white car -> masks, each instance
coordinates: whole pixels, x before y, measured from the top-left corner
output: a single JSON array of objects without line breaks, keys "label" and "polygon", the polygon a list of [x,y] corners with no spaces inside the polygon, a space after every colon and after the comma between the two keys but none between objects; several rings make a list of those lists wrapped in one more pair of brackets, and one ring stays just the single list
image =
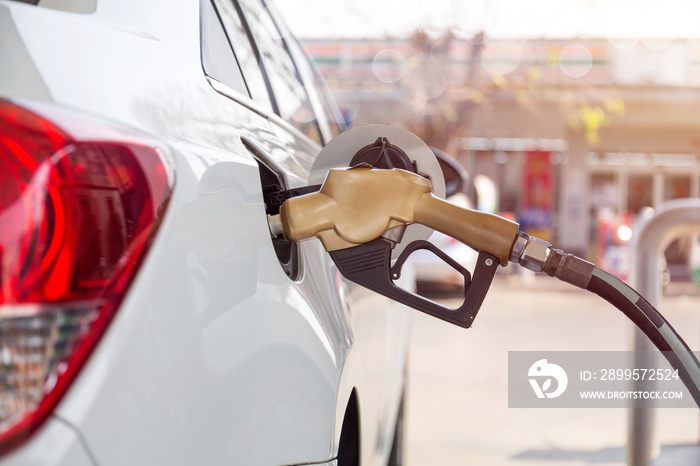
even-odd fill
[{"label": "white car", "polygon": [[[410,257],[410,263],[413,268],[416,280],[419,286],[429,287],[435,290],[452,291],[464,291],[465,277],[461,271],[450,265],[431,251],[423,249],[415,251]],[[427,240],[468,272],[474,271],[478,257],[478,252],[463,243],[440,232],[436,231]],[[468,197],[460,192],[451,196],[447,200],[456,205],[466,208],[474,208]]]},{"label": "white car", "polygon": [[340,131],[335,107],[317,73],[273,11],[260,0],[40,0],[37,4],[0,0],[0,427],[0,465],[287,465],[296,464],[369,465],[400,464],[402,409],[411,310],[344,280],[317,239],[296,244],[271,238],[266,218],[291,191],[306,186],[321,147]]}]

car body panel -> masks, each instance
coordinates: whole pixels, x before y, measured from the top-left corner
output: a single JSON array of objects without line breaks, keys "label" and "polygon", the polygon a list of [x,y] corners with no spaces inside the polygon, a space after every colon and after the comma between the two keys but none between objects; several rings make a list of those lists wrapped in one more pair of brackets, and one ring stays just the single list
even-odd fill
[{"label": "car body panel", "polygon": [[317,239],[300,244],[303,273],[295,282],[284,274],[272,247],[255,155],[275,166],[290,187],[306,186],[311,166],[320,146],[277,117],[251,110],[244,97],[215,90],[203,72],[200,55],[199,0],[99,1],[94,15],[76,14],[0,0],[0,24],[10,26],[1,33],[0,55],[13,52],[12,67],[1,72],[0,96],[32,98],[47,101],[158,137],[174,161],[177,177],[174,192],[155,241],[112,323],[54,413],[39,433],[0,463],[37,456],[37,464],[81,464],[74,456],[54,457],[47,452],[47,442],[61,434],[69,448],[81,437],[100,466],[131,464],[287,464],[333,462],[337,452],[344,411],[354,390],[360,403],[363,464],[382,464],[387,459],[404,382],[410,311],[344,280]]},{"label": "car body panel", "polygon": [[97,466],[84,446],[76,430],[59,419],[53,418],[48,420],[42,428],[37,433],[32,442],[32,448],[21,448],[12,452],[4,458],[2,464],[8,466],[44,465],[49,466],[71,465],[76,466]]},{"label": "car body panel", "polygon": [[[283,273],[269,240],[255,163],[217,162],[200,149],[197,153],[208,167],[198,175],[179,162],[177,168],[179,189],[175,193],[160,234],[130,292],[96,352],[57,411],[59,416],[80,427],[101,465],[144,463],[188,464],[201,463],[279,464],[332,459],[335,395],[345,351],[349,345],[339,321],[325,313],[323,303],[308,303],[304,286],[328,296],[333,280],[292,282]],[[113,426],[139,425],[138,429],[120,432],[120,442],[114,442]],[[287,445],[284,450],[269,448],[270,443]],[[206,181],[214,179],[220,188],[214,190]],[[173,437],[184,440],[173,444]]]}]

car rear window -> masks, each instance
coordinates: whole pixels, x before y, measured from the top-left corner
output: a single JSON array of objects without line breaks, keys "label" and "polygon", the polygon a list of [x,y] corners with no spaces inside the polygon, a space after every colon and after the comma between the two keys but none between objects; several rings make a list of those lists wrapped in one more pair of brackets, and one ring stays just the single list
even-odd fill
[{"label": "car rear window", "polygon": [[211,2],[206,1],[202,3],[201,20],[201,40],[202,66],[207,75],[237,91],[245,96],[250,97],[246,84],[216,10]]},{"label": "car rear window", "polygon": [[280,116],[310,138],[320,143],[322,139],[313,108],[293,60],[279,31],[262,3],[258,0],[244,0],[240,2],[244,8],[249,25],[257,43],[265,71],[270,82]]},{"label": "car rear window", "polygon": [[246,85],[253,100],[267,110],[272,112],[273,108],[265,80],[259,65],[257,55],[243,24],[240,14],[231,0],[214,0],[214,4],[225,29],[232,48],[243,75]]}]

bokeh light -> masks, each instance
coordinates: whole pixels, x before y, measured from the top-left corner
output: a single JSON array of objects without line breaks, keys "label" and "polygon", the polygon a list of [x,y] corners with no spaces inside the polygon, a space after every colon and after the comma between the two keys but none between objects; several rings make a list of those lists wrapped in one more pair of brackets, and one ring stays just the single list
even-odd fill
[{"label": "bokeh light", "polygon": [[579,78],[584,76],[591,70],[593,62],[592,54],[588,48],[579,44],[572,44],[565,47],[561,52],[559,56],[559,67],[563,73],[572,78]]},{"label": "bokeh light", "polygon": [[377,79],[385,83],[394,83],[401,79],[404,75],[407,69],[406,58],[400,51],[393,49],[384,49],[376,54],[372,63],[372,70]]}]

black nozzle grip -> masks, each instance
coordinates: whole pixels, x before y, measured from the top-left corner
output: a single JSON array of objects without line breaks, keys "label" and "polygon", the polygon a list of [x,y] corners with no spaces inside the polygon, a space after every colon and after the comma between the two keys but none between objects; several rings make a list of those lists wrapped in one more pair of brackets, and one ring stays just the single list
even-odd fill
[{"label": "black nozzle grip", "polygon": [[[332,258],[342,275],[349,280],[401,303],[450,323],[466,328],[471,326],[495,275],[499,262],[496,256],[481,251],[472,278],[466,269],[427,241],[416,241],[408,245],[397,260],[395,266],[391,267],[391,257],[392,243],[386,239],[380,238],[359,246],[330,252]],[[395,285],[393,279],[399,278],[401,269],[408,256],[417,249],[426,249],[430,250],[463,275],[465,282],[465,292],[464,301],[460,307],[452,309],[405,290]]]}]

